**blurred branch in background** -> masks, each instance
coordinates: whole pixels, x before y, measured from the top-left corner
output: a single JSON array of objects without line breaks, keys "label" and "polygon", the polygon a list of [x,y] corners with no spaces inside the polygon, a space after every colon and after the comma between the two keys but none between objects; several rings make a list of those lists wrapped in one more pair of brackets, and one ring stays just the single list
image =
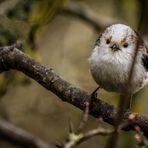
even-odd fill
[{"label": "blurred branch in background", "polygon": [[83,20],[87,23],[88,23],[93,26],[96,31],[99,31],[114,23],[120,22],[120,23],[123,21],[119,20],[121,21],[111,18],[113,19],[104,16],[98,15],[100,14],[95,14],[89,7],[83,4],[81,4],[81,5],[75,2],[70,2],[69,4],[62,8],[61,13],[67,15],[71,15],[79,18]]},{"label": "blurred branch in background", "polygon": [[123,10],[124,0],[119,0],[121,1],[117,0],[114,0],[114,16],[118,18],[119,19],[125,20],[123,19],[125,19],[124,8]]},{"label": "blurred branch in background", "polygon": [[[35,44],[36,33],[40,27],[44,26],[45,25],[51,21],[57,13],[60,8],[64,5],[65,1],[66,0],[44,0],[40,1],[32,0],[27,0],[23,1],[19,0],[14,0],[15,4],[10,4],[13,2],[11,1],[7,1],[3,3],[7,3],[4,5],[10,5],[14,6],[12,7],[7,7],[9,8],[5,9],[5,13],[3,11],[3,15],[5,14],[5,15],[9,21],[10,19],[12,23],[11,24],[12,26],[17,25],[18,27],[15,26],[17,30],[18,33],[22,33],[20,34],[20,38],[26,41],[26,46],[27,46],[32,49],[36,49],[36,42]],[[12,29],[8,32],[12,32],[15,30],[13,29]],[[10,23],[5,22],[5,24],[9,24],[10,26]],[[14,22],[17,21],[16,23]],[[13,19],[13,23],[12,21]],[[22,31],[23,30],[25,31]]]},{"label": "blurred branch in background", "polygon": [[137,145],[140,147],[144,145],[146,148],[148,148],[148,141],[147,136],[146,138],[139,126],[135,126],[135,130],[137,134],[135,136],[136,142],[137,140]]},{"label": "blurred branch in background", "polygon": [[15,145],[19,145],[23,147],[41,148],[49,148],[49,147],[51,148],[51,145],[47,144],[40,139],[38,137],[31,134],[17,127],[16,127],[10,123],[2,119],[0,119],[0,138],[6,140],[6,141],[14,143]]},{"label": "blurred branch in background", "polygon": [[146,0],[137,0],[139,5],[139,8],[138,15],[139,13],[138,18],[137,27],[138,31],[142,34],[148,34],[148,28],[147,30],[148,22],[148,18],[147,20],[148,16],[148,1]]}]

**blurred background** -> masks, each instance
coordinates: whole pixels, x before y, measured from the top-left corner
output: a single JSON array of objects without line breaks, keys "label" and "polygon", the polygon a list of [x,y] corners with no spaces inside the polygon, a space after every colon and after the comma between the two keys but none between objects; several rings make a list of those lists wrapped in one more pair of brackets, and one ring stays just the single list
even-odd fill
[{"label": "blurred background", "polygon": [[[71,83],[91,93],[97,86],[97,85],[92,78],[89,69],[88,58],[94,46],[95,41],[103,29],[107,26],[114,23],[123,23],[128,25],[139,31],[147,44],[148,38],[148,0],[74,0],[9,0],[0,0],[0,46],[5,46],[14,43],[18,39],[23,41],[23,51],[47,67],[52,67],[56,72],[58,74]],[[37,83],[19,72],[13,71],[9,71],[4,73],[0,74],[0,115],[15,125],[24,129],[36,135],[45,141],[53,144],[64,141],[68,132],[68,118],[70,117],[76,128],[83,114],[83,112],[75,107],[60,100],[55,95],[48,91]],[[132,110],[135,112],[147,114],[148,113],[147,102],[147,97],[148,85],[139,92],[139,93],[135,95]],[[136,147],[136,144],[133,132],[121,132],[117,147],[122,148],[129,147],[130,142],[130,148]],[[108,137],[103,137],[99,136],[89,140],[77,147],[82,148],[89,148],[90,146],[94,148],[102,148],[106,146]],[[119,95],[114,93],[108,93],[102,89],[98,91],[98,96],[107,102],[116,106],[119,99]],[[90,116],[87,124],[85,127],[85,131],[95,128],[97,125],[98,120]],[[0,140],[0,148],[20,148],[13,144]],[[111,125],[104,123],[108,128]]]}]

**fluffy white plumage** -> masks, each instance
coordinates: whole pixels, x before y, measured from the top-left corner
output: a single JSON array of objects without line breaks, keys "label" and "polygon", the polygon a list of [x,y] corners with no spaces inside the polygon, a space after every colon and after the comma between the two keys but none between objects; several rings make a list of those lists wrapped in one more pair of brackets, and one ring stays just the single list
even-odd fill
[{"label": "fluffy white plumage", "polygon": [[[147,52],[145,47],[141,39],[138,35],[133,29],[128,26],[121,24],[114,24],[106,29],[97,41],[95,46],[89,59],[90,67],[91,72],[94,79],[97,83],[97,84],[103,88],[108,91],[112,91],[121,93],[121,94],[126,91],[131,92],[129,93],[133,94],[141,89],[148,81],[148,74],[147,70],[144,66],[143,59],[145,54],[147,56]],[[133,75],[131,81],[130,86],[126,86],[130,71],[132,63],[134,58],[136,48],[137,40],[138,42],[138,50],[134,67]]]}]

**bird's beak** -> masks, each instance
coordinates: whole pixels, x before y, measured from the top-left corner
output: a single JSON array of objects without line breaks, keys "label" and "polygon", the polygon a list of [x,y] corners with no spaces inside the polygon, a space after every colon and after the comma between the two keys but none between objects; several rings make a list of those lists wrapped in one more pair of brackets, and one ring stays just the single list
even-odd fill
[{"label": "bird's beak", "polygon": [[114,51],[116,51],[120,50],[119,46],[117,44],[113,44],[110,48]]}]

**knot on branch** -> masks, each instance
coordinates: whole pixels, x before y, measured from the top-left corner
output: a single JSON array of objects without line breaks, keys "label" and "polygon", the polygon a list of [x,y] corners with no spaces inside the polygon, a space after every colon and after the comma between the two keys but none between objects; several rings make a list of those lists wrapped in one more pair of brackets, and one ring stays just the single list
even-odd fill
[{"label": "knot on branch", "polygon": [[19,41],[15,41],[17,42],[13,44],[14,45],[4,47],[0,47],[0,72],[7,71],[10,69],[8,62],[9,60],[8,56],[11,50],[12,52],[14,49],[15,48],[21,49],[22,47],[22,42],[18,40]]},{"label": "knot on branch", "polygon": [[13,50],[15,48],[22,49],[22,41],[18,40],[17,39],[16,43],[15,43],[7,48],[10,50]]}]

